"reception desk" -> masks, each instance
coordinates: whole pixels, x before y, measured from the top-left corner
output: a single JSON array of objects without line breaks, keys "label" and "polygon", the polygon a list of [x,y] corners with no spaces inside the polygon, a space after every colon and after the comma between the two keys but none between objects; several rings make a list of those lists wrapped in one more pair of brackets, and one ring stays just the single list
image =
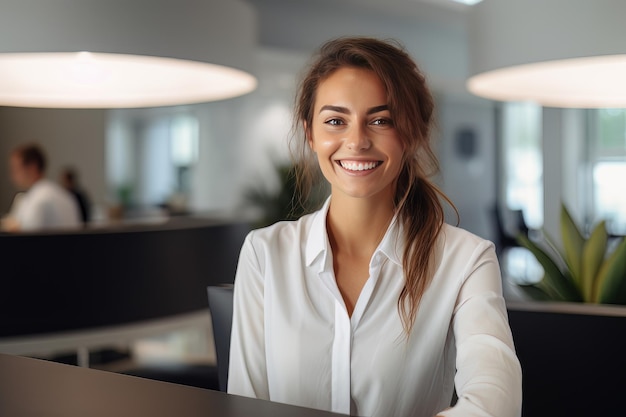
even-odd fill
[{"label": "reception desk", "polygon": [[98,370],[83,368],[23,357],[0,354],[0,416],[77,417],[126,417],[252,417],[338,417],[338,414],[237,396],[210,390],[156,381]]},{"label": "reception desk", "polygon": [[0,252],[2,257],[0,303],[0,352],[27,354],[41,346],[69,347],[102,342],[120,335],[140,335],[144,329],[164,330],[174,328],[182,323],[209,322],[206,286],[233,283],[240,247],[251,226],[245,222],[232,222],[186,217],[182,217],[156,224],[123,225],[61,233],[0,234]]}]

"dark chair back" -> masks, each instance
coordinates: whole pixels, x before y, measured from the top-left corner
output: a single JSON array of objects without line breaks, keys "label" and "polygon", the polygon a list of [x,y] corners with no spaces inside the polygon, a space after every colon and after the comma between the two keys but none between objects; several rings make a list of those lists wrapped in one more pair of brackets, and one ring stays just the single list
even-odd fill
[{"label": "dark chair back", "polygon": [[502,255],[506,249],[520,246],[516,238],[516,234],[521,234],[528,235],[529,229],[525,222],[522,210],[515,210],[505,209],[514,221],[513,230],[509,231],[505,226],[507,217],[503,217],[500,210],[496,204],[490,208],[490,216],[494,229],[495,235],[493,240],[495,245],[498,256]]},{"label": "dark chair back", "polygon": [[218,378],[220,391],[226,392],[227,388],[229,357],[231,331],[233,312],[233,285],[221,285],[219,286],[208,286],[207,288],[209,309],[211,314],[218,369]]}]

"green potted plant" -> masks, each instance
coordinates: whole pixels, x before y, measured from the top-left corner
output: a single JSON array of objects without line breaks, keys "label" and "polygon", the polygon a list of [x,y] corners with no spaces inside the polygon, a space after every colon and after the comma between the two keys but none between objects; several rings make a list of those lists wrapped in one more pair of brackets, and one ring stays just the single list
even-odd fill
[{"label": "green potted plant", "polygon": [[294,220],[319,208],[329,194],[329,186],[320,172],[314,177],[311,192],[306,200],[299,198],[297,188],[296,165],[288,163],[275,163],[274,167],[279,183],[278,188],[271,188],[262,183],[248,189],[244,197],[247,203],[260,209],[262,215],[255,226],[260,227],[266,226],[282,220]]},{"label": "green potted plant", "polygon": [[517,242],[533,254],[544,270],[544,277],[535,284],[521,286],[530,297],[537,300],[544,300],[610,304],[626,304],[626,239],[621,238],[611,243],[606,228],[606,221],[600,221],[586,237],[575,222],[564,204],[562,204],[560,220],[563,248],[559,249],[548,235],[543,233],[544,239],[540,242],[532,240],[524,234],[517,235]]}]

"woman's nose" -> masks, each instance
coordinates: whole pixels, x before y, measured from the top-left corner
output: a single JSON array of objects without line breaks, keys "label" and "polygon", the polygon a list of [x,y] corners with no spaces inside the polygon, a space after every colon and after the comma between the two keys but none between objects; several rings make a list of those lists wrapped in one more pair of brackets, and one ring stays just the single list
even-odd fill
[{"label": "woman's nose", "polygon": [[370,148],[371,144],[366,128],[360,127],[356,127],[350,130],[347,134],[346,141],[346,145],[349,150],[356,151],[366,150]]}]

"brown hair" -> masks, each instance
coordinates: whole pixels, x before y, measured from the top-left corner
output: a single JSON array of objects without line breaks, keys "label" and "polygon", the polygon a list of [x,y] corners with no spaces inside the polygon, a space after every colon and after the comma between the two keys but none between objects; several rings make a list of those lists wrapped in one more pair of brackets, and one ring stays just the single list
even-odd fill
[{"label": "brown hair", "polygon": [[35,166],[39,171],[43,173],[45,171],[47,162],[46,157],[44,152],[40,146],[34,143],[27,143],[14,148],[12,153],[20,158],[23,166]]},{"label": "brown hair", "polygon": [[[294,127],[302,130],[311,129],[316,92],[320,83],[340,68],[348,66],[369,69],[379,77],[386,89],[389,109],[398,135],[405,148],[403,167],[398,178],[394,202],[399,220],[403,227],[405,246],[403,257],[403,268],[405,276],[405,284],[398,300],[398,308],[406,334],[410,332],[414,322],[420,300],[431,282],[434,272],[436,243],[444,221],[444,211],[440,197],[454,207],[448,198],[429,180],[430,176],[438,172],[438,162],[430,143],[431,130],[434,124],[434,100],[426,84],[425,77],[403,47],[395,40],[386,41],[363,37],[336,38],[321,46],[315,59],[300,84],[295,106]],[[300,138],[296,143],[298,160],[307,162],[299,164],[298,181],[305,199],[314,178],[312,153],[307,148],[305,138]]]}]

